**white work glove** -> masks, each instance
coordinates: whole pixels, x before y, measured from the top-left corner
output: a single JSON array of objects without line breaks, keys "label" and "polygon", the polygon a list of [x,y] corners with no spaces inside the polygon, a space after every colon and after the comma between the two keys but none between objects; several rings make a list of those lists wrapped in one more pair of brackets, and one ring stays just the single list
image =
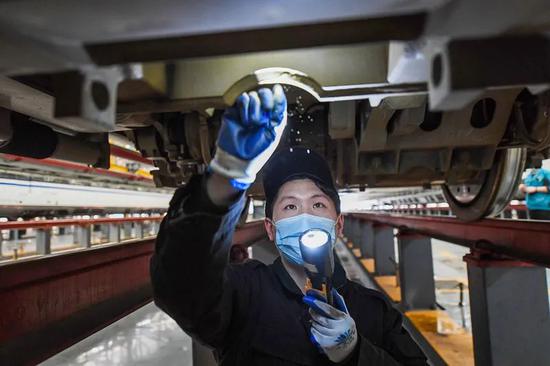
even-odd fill
[{"label": "white work glove", "polygon": [[211,170],[230,179],[233,186],[244,190],[254,182],[256,175],[274,152],[280,140],[287,121],[287,103],[283,88],[279,85],[275,85],[272,90],[263,88],[256,92],[243,93],[237,99],[235,105],[227,109],[223,116],[222,123],[217,142],[217,149],[214,157],[210,164]]},{"label": "white work glove", "polygon": [[327,304],[325,299],[321,292],[312,289],[307,291],[306,295],[303,299],[306,304],[310,307],[309,311],[312,318],[311,333],[311,341],[333,362],[338,363],[344,360],[351,355],[357,344],[358,340],[358,336],[355,323],[353,319],[349,314],[343,298],[338,293],[335,289],[331,289],[334,301],[334,306]]}]

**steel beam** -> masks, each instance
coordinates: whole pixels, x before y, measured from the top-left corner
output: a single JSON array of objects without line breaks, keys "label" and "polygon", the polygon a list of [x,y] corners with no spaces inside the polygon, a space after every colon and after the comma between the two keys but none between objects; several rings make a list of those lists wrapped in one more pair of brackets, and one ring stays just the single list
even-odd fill
[{"label": "steel beam", "polygon": [[[366,19],[337,21],[326,23],[295,25],[248,30],[230,31],[165,38],[90,44],[86,45],[86,49],[94,62],[98,65],[108,65],[138,62],[170,60],[212,56],[231,55],[253,52],[270,51],[286,49],[307,48],[343,44],[349,44],[388,40],[412,40],[421,36],[426,18],[424,13]],[[323,37],[318,36],[323,33]]]},{"label": "steel beam", "polygon": [[373,224],[366,222],[361,222],[361,229],[362,227],[361,233],[360,246],[361,254],[363,258],[369,258],[373,257],[374,251],[374,231]]},{"label": "steel beam", "polygon": [[91,226],[86,225],[76,226],[75,236],[75,240],[78,245],[86,248],[91,246]]},{"label": "steel beam", "polygon": [[349,232],[350,236],[349,238],[354,248],[358,248],[359,244],[359,239],[360,241],[359,234],[360,230],[359,226],[360,224],[360,220],[354,219],[350,221],[350,230]]},{"label": "steel beam", "polygon": [[374,249],[375,271],[375,275],[395,275],[396,271],[395,260],[394,237],[392,226],[379,225],[374,226]]},{"label": "steel beam", "polygon": [[550,354],[547,349],[550,338],[550,324],[548,291],[545,268],[532,266],[508,260],[497,260],[493,261],[479,260],[471,255],[467,255],[470,302],[475,363],[479,365],[550,365]]},{"label": "steel beam", "polygon": [[100,234],[100,241],[103,242],[104,240],[108,240],[110,230],[109,225],[101,224],[100,225],[96,225],[93,227],[96,227]]},{"label": "steel beam", "polygon": [[121,158],[142,163],[153,166],[154,165],[153,161],[142,156],[141,153],[123,148],[115,145],[110,145],[110,154],[113,156],[121,157]]},{"label": "steel beam", "polygon": [[23,164],[46,167],[54,169],[60,169],[76,171],[86,174],[90,174],[108,176],[117,178],[121,178],[133,181],[151,181],[151,179],[146,177],[128,173],[112,171],[107,169],[95,168],[82,164],[74,163],[67,161],[47,158],[43,159],[36,159],[17,155],[7,154],[3,154],[2,159]]},{"label": "steel beam", "polygon": [[155,235],[158,233],[159,227],[159,223],[156,221],[151,221],[150,224],[150,230],[154,236]]},{"label": "steel beam", "polygon": [[[154,250],[154,239],[145,239],[117,245],[107,245],[59,255],[34,258],[25,261],[0,264],[0,338],[0,365],[17,365],[36,364],[120,318],[152,299],[149,271],[149,260]],[[247,224],[237,229],[232,242],[247,245],[266,237],[263,221]]]},{"label": "steel beam", "polygon": [[433,309],[436,303],[433,264],[431,242],[430,238],[413,234],[399,233],[398,238],[399,266],[399,273],[402,304],[407,309]]},{"label": "steel beam", "polygon": [[[155,216],[153,217],[109,218],[87,219],[73,219],[51,220],[23,221],[16,221],[0,222],[0,230],[11,230],[42,229],[75,225],[87,225],[92,224],[96,225],[113,223],[114,224],[121,224],[126,222],[157,221],[157,222],[162,220],[162,216]],[[10,237],[10,240],[16,240],[20,237]]]},{"label": "steel beam", "polygon": [[[429,80],[430,94],[430,107],[436,110],[442,110],[461,109],[481,95],[486,88],[493,87],[507,87],[528,85],[535,90],[547,90],[550,83],[550,40],[543,35],[515,35],[508,37],[452,40],[442,45],[433,45],[429,50],[431,61],[431,75]],[[514,57],[508,56],[514,53]]]},{"label": "steel beam", "polygon": [[145,229],[144,224],[143,222],[139,222],[134,224],[135,236],[136,238],[141,239],[144,237],[144,231]]},{"label": "steel beam", "polygon": [[139,306],[151,299],[148,268],[149,258],[153,251],[153,239],[129,245],[110,246],[56,256],[49,256],[10,264],[0,265],[0,309],[0,364],[35,364],[119,318]]},{"label": "steel beam", "polygon": [[350,216],[348,217],[347,217],[345,221],[343,230],[345,236],[348,241],[353,241],[352,235],[353,236],[352,228],[356,219]]},{"label": "steel beam", "polygon": [[351,216],[375,223],[391,226],[445,241],[469,247],[480,249],[518,259],[550,267],[550,225],[544,222],[538,222],[517,220],[485,219],[479,221],[466,223],[454,218],[442,217],[424,217],[386,214],[354,213]]},{"label": "steel beam", "polygon": [[123,238],[123,240],[127,240],[131,238],[132,238],[132,231],[133,233],[132,223],[127,223],[129,222],[122,224]]},{"label": "steel beam", "polygon": [[39,229],[37,230],[36,231],[36,250],[37,254],[39,254],[46,255],[51,253],[51,230],[49,229]]},{"label": "steel beam", "polygon": [[115,223],[112,223],[108,225],[109,230],[108,241],[112,243],[117,243],[121,241],[120,225]]}]

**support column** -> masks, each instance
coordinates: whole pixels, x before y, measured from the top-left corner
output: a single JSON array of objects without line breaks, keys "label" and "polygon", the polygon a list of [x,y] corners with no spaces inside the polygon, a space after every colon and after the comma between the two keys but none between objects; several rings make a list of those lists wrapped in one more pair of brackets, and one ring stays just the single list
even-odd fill
[{"label": "support column", "polygon": [[374,224],[374,248],[375,270],[376,275],[395,275],[395,254],[394,245],[393,228],[389,226]]},{"label": "support column", "polygon": [[157,235],[159,228],[160,223],[158,221],[154,220],[152,221],[151,222],[151,229],[152,235]]},{"label": "support column", "polygon": [[122,226],[124,234],[123,237],[124,240],[130,239],[132,236],[132,223],[130,222],[126,222],[125,224],[124,222]]},{"label": "support column", "polygon": [[348,241],[352,241],[353,224],[355,219],[350,216],[347,216],[344,223],[344,234]]},{"label": "support column", "polygon": [[353,247],[356,248],[361,248],[361,242],[363,230],[363,220],[359,219],[355,219],[355,223],[353,225]]},{"label": "support column", "polygon": [[81,246],[84,247],[91,247],[91,227],[89,226],[77,226],[76,229],[76,243]]},{"label": "support column", "polygon": [[14,230],[10,230],[9,239],[10,240],[14,240],[16,241],[21,239],[23,231],[22,231],[18,229],[12,229]]},{"label": "support column", "polygon": [[36,247],[37,254],[46,255],[51,253],[51,229],[37,229],[35,233]]},{"label": "support column", "polygon": [[401,301],[406,309],[433,309],[436,303],[432,253],[431,242],[431,238],[409,233],[398,233],[398,240],[399,264],[399,276],[401,292]]},{"label": "support column", "polygon": [[144,237],[144,223],[142,222],[135,222],[134,224],[135,236],[136,238],[141,239]]},{"label": "support column", "polygon": [[359,220],[353,217],[349,216],[348,217],[348,225],[344,224],[344,228],[346,231],[346,236],[350,242],[351,241],[355,247],[355,240],[356,242],[355,233],[355,227],[357,223]]},{"label": "support column", "polygon": [[109,236],[108,238],[109,242],[113,243],[117,243],[120,242],[121,237],[120,232],[120,227],[118,224],[112,223],[108,225],[109,229]]},{"label": "support column", "polygon": [[550,324],[548,290],[545,268],[533,266],[522,262],[499,259],[488,259],[476,251],[464,257],[468,268],[469,289],[475,361],[476,365],[550,365],[550,354],[548,347],[550,336]]},{"label": "support column", "polygon": [[100,224],[101,230],[101,237],[102,241],[104,240],[108,240],[110,235],[110,225],[108,224]]},{"label": "support column", "polygon": [[73,225],[72,227],[71,225],[71,230],[73,237],[73,241],[74,243],[78,243],[79,241],[78,227],[77,225]]},{"label": "support column", "polygon": [[360,246],[361,254],[363,258],[372,258],[374,253],[374,230],[372,222],[363,221],[361,222],[360,241]]}]

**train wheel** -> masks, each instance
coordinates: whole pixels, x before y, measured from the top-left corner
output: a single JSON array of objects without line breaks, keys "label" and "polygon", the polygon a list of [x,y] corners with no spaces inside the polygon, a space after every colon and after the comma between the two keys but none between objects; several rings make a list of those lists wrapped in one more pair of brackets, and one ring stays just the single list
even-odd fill
[{"label": "train wheel", "polygon": [[515,193],[520,182],[525,166],[527,154],[526,149],[522,148],[513,148],[497,151],[495,158],[494,163],[492,168],[482,173],[477,181],[470,182],[465,184],[451,185],[444,184],[442,187],[446,200],[455,216],[459,219],[465,221],[472,221],[487,217],[495,216],[505,209]]}]

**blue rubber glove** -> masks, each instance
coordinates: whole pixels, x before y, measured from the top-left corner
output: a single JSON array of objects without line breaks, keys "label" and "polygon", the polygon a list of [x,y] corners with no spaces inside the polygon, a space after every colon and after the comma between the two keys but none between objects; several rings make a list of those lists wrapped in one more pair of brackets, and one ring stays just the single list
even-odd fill
[{"label": "blue rubber glove", "polygon": [[358,336],[355,323],[353,319],[349,314],[343,298],[338,293],[335,289],[331,289],[334,300],[334,306],[328,305],[323,295],[318,290],[307,290],[306,296],[302,299],[310,308],[309,312],[312,318],[312,324],[310,329],[312,342],[333,362],[338,363],[344,360],[351,355],[357,344],[358,340]]},{"label": "blue rubber glove", "polygon": [[257,174],[275,150],[280,140],[287,121],[287,103],[283,88],[279,85],[275,85],[272,90],[265,88],[259,90],[241,94],[233,107],[227,109],[222,119],[222,123],[217,142],[217,149],[214,157],[210,164],[210,168],[217,173],[230,179],[234,187],[241,189],[245,189],[254,182]]}]

